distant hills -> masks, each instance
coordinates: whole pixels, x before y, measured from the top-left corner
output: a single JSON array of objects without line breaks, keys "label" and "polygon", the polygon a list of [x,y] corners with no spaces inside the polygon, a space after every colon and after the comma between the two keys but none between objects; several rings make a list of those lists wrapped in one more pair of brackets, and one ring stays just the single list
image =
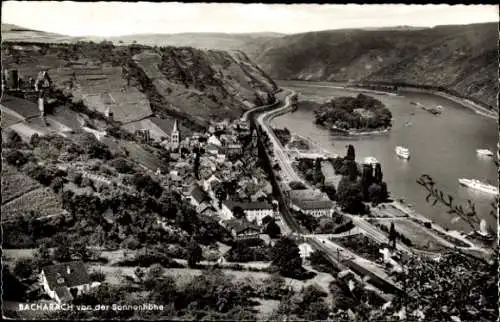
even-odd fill
[{"label": "distant hills", "polygon": [[394,30],[336,30],[296,34],[265,41],[255,48],[254,44],[245,50],[274,79],[294,79],[328,81],[365,81],[403,83],[422,85],[441,86],[491,106],[496,106],[498,87],[498,24],[494,23],[442,26],[419,30],[408,30],[401,28]]},{"label": "distant hills", "polygon": [[[498,78],[498,23],[483,23],[483,24],[439,26],[432,28],[405,26],[332,30],[286,35],[275,33],[235,34],[213,33],[153,34],[105,38],[118,45],[135,43],[156,46],[187,46],[203,49],[242,50],[268,74],[275,79],[293,79],[323,81],[363,81],[393,83],[397,84],[401,83],[442,87],[489,106],[497,106]],[[71,37],[34,31],[20,31],[15,28],[5,33],[2,26],[2,37],[6,40],[17,40],[29,35],[33,41],[48,42],[64,42],[82,40],[103,41],[102,37]]]}]

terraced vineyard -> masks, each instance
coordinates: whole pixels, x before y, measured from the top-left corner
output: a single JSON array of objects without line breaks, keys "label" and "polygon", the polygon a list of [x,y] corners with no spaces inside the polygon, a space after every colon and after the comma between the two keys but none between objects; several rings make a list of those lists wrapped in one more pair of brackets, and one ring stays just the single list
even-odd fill
[{"label": "terraced vineyard", "polygon": [[43,217],[51,215],[58,215],[63,213],[62,205],[60,201],[50,188],[42,187],[23,194],[19,197],[8,202],[2,205],[2,221],[7,221],[27,214],[32,213],[37,217]]},{"label": "terraced vineyard", "polygon": [[12,166],[9,165],[2,161],[1,193],[2,199],[2,212],[5,217],[3,205],[19,197],[28,192],[42,187],[38,182],[32,179],[26,175],[20,172]]}]

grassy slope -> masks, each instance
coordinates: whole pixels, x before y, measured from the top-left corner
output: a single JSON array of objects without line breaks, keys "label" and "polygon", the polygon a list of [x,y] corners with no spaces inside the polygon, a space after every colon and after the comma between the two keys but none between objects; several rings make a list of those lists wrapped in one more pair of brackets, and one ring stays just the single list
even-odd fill
[{"label": "grassy slope", "polygon": [[346,80],[360,80],[404,82],[425,85],[442,86],[492,106],[496,106],[496,94],[498,90],[497,60],[498,28],[496,23],[459,26],[440,26],[435,28],[420,30],[376,30],[372,31],[352,30],[323,31],[292,35],[266,42],[251,56],[271,76],[277,79]]}]

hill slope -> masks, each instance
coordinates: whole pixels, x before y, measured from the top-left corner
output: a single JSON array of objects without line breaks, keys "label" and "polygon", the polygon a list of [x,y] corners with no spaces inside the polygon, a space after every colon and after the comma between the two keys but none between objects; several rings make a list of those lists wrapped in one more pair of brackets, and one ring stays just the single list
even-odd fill
[{"label": "hill slope", "polygon": [[335,81],[375,81],[437,86],[441,86],[491,106],[496,106],[496,95],[498,91],[498,25],[494,23],[454,26],[439,26],[434,28],[418,30],[338,30],[306,33],[287,36],[263,42],[256,51],[253,45],[248,50],[249,55],[274,79],[293,79]]},{"label": "hill slope", "polygon": [[210,118],[238,117],[245,110],[256,105],[265,104],[274,100],[274,92],[277,88],[275,83],[242,52],[204,51],[187,47],[170,47],[154,48],[136,45],[116,47],[109,43],[96,43],[53,44],[18,42],[4,42],[2,48],[2,64],[5,69],[17,69],[21,77],[26,81],[37,76],[38,72],[43,69],[47,70],[55,86],[83,102],[89,108],[103,113],[110,107],[116,120],[123,123],[128,123],[156,115],[167,115],[180,118],[187,118],[200,125],[205,125]]}]

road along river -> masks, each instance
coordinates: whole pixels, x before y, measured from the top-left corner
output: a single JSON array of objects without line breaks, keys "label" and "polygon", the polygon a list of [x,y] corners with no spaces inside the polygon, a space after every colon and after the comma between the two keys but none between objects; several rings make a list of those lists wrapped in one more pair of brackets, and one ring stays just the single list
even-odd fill
[{"label": "road along river", "polygon": [[[477,157],[476,149],[484,148],[497,152],[498,126],[496,120],[477,114],[473,111],[447,99],[429,94],[404,92],[400,96],[377,94],[370,94],[383,102],[393,113],[393,128],[388,134],[353,137],[334,136],[329,130],[314,125],[314,112],[300,107],[300,100],[325,101],[337,96],[352,96],[357,95],[356,91],[340,88],[338,84],[297,81],[280,81],[279,86],[299,92],[299,107],[297,111],[279,116],[272,120],[271,124],[279,128],[287,127],[291,132],[309,138],[325,150],[344,156],[348,144],[355,146],[357,162],[368,156],[373,156],[381,163],[384,177],[393,198],[403,198],[420,213],[439,224],[450,229],[468,230],[467,225],[459,221],[454,220],[455,216],[447,213],[445,208],[437,205],[433,207],[425,201],[426,194],[424,188],[416,183],[417,178],[424,174],[430,175],[437,183],[437,187],[454,196],[456,201],[466,205],[467,199],[471,199],[476,205],[476,211],[493,227],[497,226],[496,220],[488,214],[491,209],[490,203],[494,200],[493,196],[460,186],[458,182],[458,178],[475,178],[493,185],[498,185],[497,169],[491,158]],[[445,111],[439,116],[435,116],[411,103],[418,102],[427,106],[443,106]],[[394,150],[397,145],[407,146],[411,153],[411,159],[406,161],[397,157]]]}]

